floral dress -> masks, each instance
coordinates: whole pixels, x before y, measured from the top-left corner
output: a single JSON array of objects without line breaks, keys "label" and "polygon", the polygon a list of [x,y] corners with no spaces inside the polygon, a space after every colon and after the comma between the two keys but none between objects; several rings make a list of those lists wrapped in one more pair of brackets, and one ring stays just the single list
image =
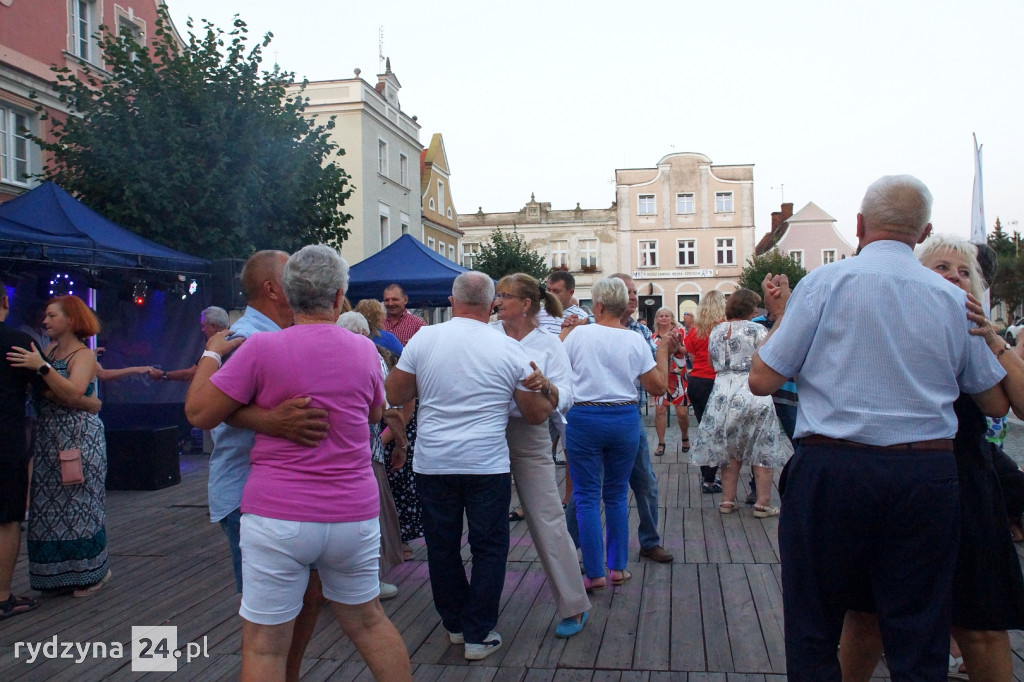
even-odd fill
[{"label": "floral dress", "polygon": [[[33,465],[27,543],[31,588],[42,591],[62,591],[90,586],[104,578],[108,569],[105,524],[105,486],[107,467],[104,427],[98,416],[42,398],[36,406],[38,411],[33,449]],[[66,486],[62,484],[58,450],[80,447],[85,483]],[[53,370],[68,378],[67,359],[51,361]],[[92,384],[87,395],[94,389]]]},{"label": "floral dress", "polygon": [[753,356],[758,346],[768,333],[762,325],[747,321],[733,321],[719,324],[711,332],[708,342],[709,357],[717,374],[712,392],[700,423],[693,446],[692,463],[698,465],[726,465],[732,457],[746,464],[771,468],[782,466],[793,453],[793,447],[783,430],[770,396],[755,396],[749,391],[748,380]]}]

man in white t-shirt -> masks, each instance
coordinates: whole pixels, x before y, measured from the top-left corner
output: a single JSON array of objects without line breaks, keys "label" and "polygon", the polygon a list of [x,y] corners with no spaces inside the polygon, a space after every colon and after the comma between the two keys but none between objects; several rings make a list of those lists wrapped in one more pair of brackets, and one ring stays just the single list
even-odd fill
[{"label": "man in white t-shirt", "polygon": [[[509,452],[505,435],[511,399],[529,423],[542,423],[551,412],[550,402],[540,393],[531,391],[538,383],[539,372],[531,372],[531,364],[520,344],[487,325],[494,300],[494,283],[486,274],[473,271],[461,274],[454,281],[451,300],[453,318],[445,323],[422,328],[410,341],[386,382],[387,401],[397,406],[419,397],[417,441],[413,467],[421,506],[434,604],[453,643],[465,643],[465,659],[482,660],[501,646],[501,636],[491,629],[496,625],[509,547],[507,512],[511,498]],[[464,515],[469,523],[469,542],[473,559],[472,578],[467,579],[460,551]]]},{"label": "man in white t-shirt", "polygon": [[553,294],[561,302],[563,309],[562,317],[556,317],[549,314],[543,307],[537,316],[540,329],[557,335],[561,333],[564,318],[568,316],[574,316],[582,318],[589,318],[588,313],[578,305],[574,303],[573,297],[575,285],[574,277],[567,271],[556,270],[547,277],[546,290]]}]

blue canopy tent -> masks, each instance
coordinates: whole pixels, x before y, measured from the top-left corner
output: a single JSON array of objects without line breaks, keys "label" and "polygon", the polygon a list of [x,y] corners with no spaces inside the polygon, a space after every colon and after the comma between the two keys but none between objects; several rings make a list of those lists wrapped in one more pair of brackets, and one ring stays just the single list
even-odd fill
[{"label": "blue canopy tent", "polygon": [[47,181],[34,189],[0,206],[0,259],[75,266],[85,268],[114,268],[137,269],[153,272],[174,272],[188,275],[208,273],[209,262],[152,242],[120,226],[87,207],[54,183]]},{"label": "blue canopy tent", "polygon": [[408,297],[410,307],[447,307],[453,281],[459,274],[467,271],[467,269],[439,255],[411,236],[405,235],[378,253],[352,266],[347,296],[352,303],[365,298],[381,299],[385,286],[395,283],[401,285]]}]

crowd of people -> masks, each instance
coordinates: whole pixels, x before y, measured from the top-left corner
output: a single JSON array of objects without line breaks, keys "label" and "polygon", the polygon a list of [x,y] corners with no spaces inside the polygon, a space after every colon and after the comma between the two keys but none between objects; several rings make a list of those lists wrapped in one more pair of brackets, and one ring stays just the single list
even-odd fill
[{"label": "crowd of people", "polygon": [[[434,605],[450,642],[469,660],[482,660],[503,647],[498,621],[510,539],[509,521],[524,517],[554,596],[558,638],[582,633],[594,608],[587,594],[630,581],[628,493],[633,488],[641,558],[671,564],[658,532],[658,491],[641,410],[648,394],[655,404],[656,457],[664,455],[668,408],[675,407],[682,453],[700,470],[701,492],[721,495],[717,509],[727,515],[739,511],[741,466],[750,467],[752,516],[778,519],[788,675],[791,680],[868,680],[884,650],[893,680],[940,680],[951,672],[979,680],[1010,680],[1012,664],[1008,630],[1024,628],[1024,579],[1012,542],[1024,505],[1024,475],[987,436],[986,416],[1024,415],[1024,362],[989,323],[979,299],[994,276],[994,259],[968,241],[930,234],[930,193],[915,177],[887,175],[869,187],[857,219],[858,256],[812,271],[791,291],[785,275],[767,275],[761,291],[709,292],[680,325],[672,309],[657,310],[651,329],[636,320],[637,288],[628,274],[608,276],[591,285],[591,311],[578,307],[571,274],[557,270],[544,282],[520,273],[494,280],[471,270],[454,279],[450,321],[430,326],[406,309],[410,299],[397,283],[352,307],[345,297],[349,268],[336,249],[322,245],[255,253],[241,272],[248,307],[232,325],[219,307],[202,311],[206,349],[192,367],[169,371],[143,368],[154,381],[187,380],[186,416],[194,426],[212,431],[208,494],[211,521],[223,527],[241,601],[243,679],[295,679],[320,611],[327,603],[376,679],[411,680],[406,645],[379,602],[399,593],[384,577],[416,552],[410,543],[423,537]],[[0,429],[10,446],[0,458],[0,619],[32,610],[39,601],[9,591],[27,507],[30,585],[41,592],[91,596],[110,580],[104,519],[105,448],[94,384],[102,371],[85,341],[100,329],[96,317],[79,298],[62,295],[45,307],[46,348],[0,324],[7,360],[0,369]],[[559,491],[553,454],[560,439],[567,455],[566,494]],[[37,394],[37,419],[26,440],[23,400],[29,387]],[[468,574],[461,550],[465,526],[473,565]],[[509,515],[513,481],[522,508]],[[781,506],[771,502],[778,471]]]}]

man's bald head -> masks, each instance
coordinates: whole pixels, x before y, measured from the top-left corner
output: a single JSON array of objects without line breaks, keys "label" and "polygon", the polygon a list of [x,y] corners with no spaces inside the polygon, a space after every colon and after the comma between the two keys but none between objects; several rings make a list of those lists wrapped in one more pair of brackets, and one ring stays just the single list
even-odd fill
[{"label": "man's bald head", "polygon": [[270,281],[280,288],[284,266],[289,256],[284,251],[270,250],[265,250],[254,253],[247,261],[243,267],[241,275],[241,281],[244,293],[249,304],[262,299],[265,295],[265,284]]}]

